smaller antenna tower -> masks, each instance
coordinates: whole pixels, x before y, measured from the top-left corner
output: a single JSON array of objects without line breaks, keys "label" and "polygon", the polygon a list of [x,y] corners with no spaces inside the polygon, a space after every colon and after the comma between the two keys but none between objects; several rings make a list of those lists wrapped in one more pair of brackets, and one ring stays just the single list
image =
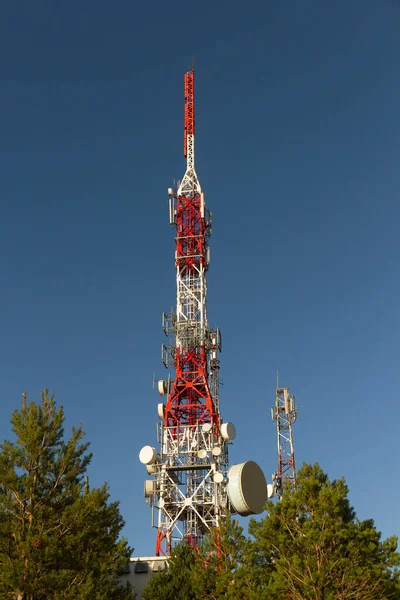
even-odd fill
[{"label": "smaller antenna tower", "polygon": [[278,470],[273,475],[274,486],[276,495],[281,499],[285,481],[290,481],[294,486],[296,482],[296,476],[295,459],[292,426],[297,418],[297,407],[295,403],[295,396],[289,393],[290,387],[278,387],[278,374],[277,377],[277,383],[275,404],[271,411],[272,420],[276,420],[277,432],[278,460]]}]

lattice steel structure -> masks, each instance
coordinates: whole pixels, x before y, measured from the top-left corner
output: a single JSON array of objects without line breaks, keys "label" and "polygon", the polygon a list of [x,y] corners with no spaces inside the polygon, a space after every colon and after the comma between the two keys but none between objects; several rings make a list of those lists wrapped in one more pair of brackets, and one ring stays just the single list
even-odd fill
[{"label": "lattice steel structure", "polygon": [[276,398],[274,407],[271,410],[271,418],[276,421],[277,431],[278,457],[278,470],[273,476],[275,487],[275,492],[279,499],[282,496],[285,481],[290,481],[294,486],[296,481],[295,455],[294,450],[292,425],[297,420],[297,407],[295,403],[295,396],[289,393],[289,387],[283,388],[278,387],[276,390]]},{"label": "lattice steel structure", "polygon": [[175,228],[176,249],[175,254],[177,293],[176,312],[169,315],[163,312],[162,323],[164,333],[170,337],[170,344],[162,346],[162,361],[165,367],[174,369],[174,374],[158,382],[158,393],[167,397],[167,401],[158,405],[159,424],[158,429],[159,452],[148,446],[142,449],[140,458],[153,478],[145,482],[145,494],[152,506],[153,526],[157,528],[156,555],[169,554],[174,544],[183,539],[196,547],[211,526],[216,526],[229,506],[224,478],[228,467],[228,440],[233,438],[232,430],[223,425],[219,409],[219,363],[218,354],[221,350],[221,336],[218,329],[211,329],[208,323],[206,298],[207,294],[206,275],[210,262],[208,239],[211,234],[212,216],[206,207],[204,197],[195,168],[194,69],[184,75],[185,110],[184,115],[184,154],[187,164],[183,180],[168,191],[170,198],[170,222]]}]

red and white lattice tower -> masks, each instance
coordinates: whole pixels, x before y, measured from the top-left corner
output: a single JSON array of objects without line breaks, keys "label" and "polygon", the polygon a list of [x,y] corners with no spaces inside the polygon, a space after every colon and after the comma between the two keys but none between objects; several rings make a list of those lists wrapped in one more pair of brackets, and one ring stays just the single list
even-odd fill
[{"label": "red and white lattice tower", "polygon": [[234,439],[236,432],[232,423],[223,423],[219,408],[219,363],[218,354],[221,350],[221,336],[219,330],[210,328],[207,318],[206,291],[206,273],[210,264],[208,241],[211,231],[211,214],[206,207],[204,197],[195,168],[195,144],[194,69],[184,75],[185,110],[184,115],[184,154],[187,162],[184,177],[177,187],[168,189],[170,222],[175,228],[175,259],[177,290],[176,313],[162,315],[163,332],[172,338],[168,347],[162,344],[162,361],[166,368],[172,367],[175,372],[166,379],[158,381],[158,393],[167,397],[167,402],[158,404],[158,439],[160,451],[150,446],[142,448],[139,457],[153,479],[145,481],[145,495],[152,506],[153,526],[157,528],[156,553],[168,555],[175,544],[184,539],[195,548],[210,528],[216,526],[227,510],[244,515],[260,513],[266,498],[266,483],[261,469],[252,461],[233,466],[228,474],[228,442]]},{"label": "red and white lattice tower", "polygon": [[271,418],[276,421],[277,431],[278,457],[278,470],[273,475],[274,486],[276,495],[281,499],[284,488],[285,482],[289,481],[294,486],[296,482],[296,477],[295,458],[292,426],[297,418],[297,407],[295,403],[295,396],[289,393],[289,387],[283,388],[277,386],[275,404],[271,411]]}]

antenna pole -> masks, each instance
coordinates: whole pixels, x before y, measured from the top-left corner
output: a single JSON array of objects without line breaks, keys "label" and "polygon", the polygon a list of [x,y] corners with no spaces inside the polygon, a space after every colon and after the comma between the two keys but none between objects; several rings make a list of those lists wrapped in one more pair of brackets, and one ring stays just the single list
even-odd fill
[{"label": "antenna pole", "polygon": [[228,443],[236,437],[236,429],[232,423],[222,421],[219,405],[219,355],[222,349],[220,329],[210,327],[207,317],[207,285],[206,277],[210,262],[208,241],[212,231],[212,216],[207,207],[195,168],[194,138],[195,134],[194,65],[184,76],[184,155],[186,159],[186,170],[181,182],[169,190],[169,219],[175,230],[176,312],[162,313],[162,329],[170,341],[168,345],[162,345],[161,356],[164,366],[173,372],[166,378],[157,382],[158,393],[167,400],[158,404],[157,440],[160,449],[144,445],[138,456],[152,478],[145,481],[145,496],[152,509],[152,524],[157,529],[156,555],[170,555],[172,548],[182,540],[195,548],[200,545],[204,536],[213,528],[218,528],[228,511],[245,516],[262,513],[267,496],[267,484],[261,468],[253,461],[231,466],[228,472]]},{"label": "antenna pole", "polygon": [[278,469],[274,475],[275,483],[275,492],[280,500],[284,491],[285,482],[289,481],[294,487],[296,483],[296,475],[295,458],[293,438],[293,424],[297,418],[297,407],[295,403],[295,396],[290,394],[289,387],[283,388],[278,386],[278,371],[277,374],[277,383],[275,404],[272,410],[272,418],[276,421],[277,433]]},{"label": "antenna pole", "polygon": [[194,548],[200,544],[205,533],[215,526],[224,518],[228,503],[225,478],[228,467],[228,441],[221,432],[222,419],[219,410],[219,353],[221,349],[221,337],[219,329],[210,328],[207,318],[207,295],[206,274],[210,264],[208,241],[211,234],[211,214],[206,207],[204,197],[195,168],[195,97],[194,64],[184,76],[184,155],[186,159],[186,170],[178,189],[170,187],[170,222],[175,228],[175,263],[177,288],[176,313],[163,314],[163,332],[172,339],[168,347],[162,345],[162,360],[166,367],[172,366],[175,372],[164,381],[157,382],[159,393],[167,397],[166,405],[159,405],[158,414],[161,420],[159,427],[160,453],[144,460],[149,474],[153,474],[154,481],[147,482],[152,505],[158,512],[154,522],[157,529],[156,554],[169,555],[174,545],[183,539]]}]

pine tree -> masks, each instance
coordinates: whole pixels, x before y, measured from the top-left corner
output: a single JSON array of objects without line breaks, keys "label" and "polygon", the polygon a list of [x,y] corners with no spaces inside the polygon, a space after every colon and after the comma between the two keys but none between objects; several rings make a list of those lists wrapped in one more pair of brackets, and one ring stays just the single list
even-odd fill
[{"label": "pine tree", "polygon": [[252,520],[249,525],[249,532],[253,537],[250,554],[254,563],[254,572],[259,582],[260,598],[280,600],[285,597],[295,600],[379,600],[398,599],[399,556],[396,551],[397,539],[393,537],[382,542],[372,520],[360,521],[356,519],[355,513],[348,500],[348,489],[343,479],[332,482],[316,463],[313,467],[305,464],[298,474],[296,489],[287,489],[279,503],[268,502],[267,515],[259,522]]},{"label": "pine tree", "polygon": [[85,482],[85,474],[92,457],[88,451],[89,443],[84,441],[83,427],[73,428],[70,439],[64,440],[64,409],[57,407],[53,396],[46,390],[42,393],[40,405],[32,402],[27,405],[25,396],[21,409],[14,412],[11,419],[15,441],[5,441],[0,446],[0,600],[116,600],[130,597],[129,590],[118,586],[118,575],[129,559],[130,549],[120,533],[124,524],[117,502],[110,502],[108,486],[89,490]]},{"label": "pine tree", "polygon": [[227,513],[225,517],[220,523],[218,527],[211,530],[197,554],[193,576],[193,585],[199,600],[218,600],[222,599],[233,600],[258,600],[258,589],[255,583],[252,572],[248,567],[247,555],[248,543],[242,529]]},{"label": "pine tree", "polygon": [[182,542],[173,549],[168,562],[168,569],[154,575],[142,592],[142,596],[143,600],[196,600],[197,597],[193,588],[193,568],[195,560],[195,552],[186,542]]},{"label": "pine tree", "polygon": [[287,488],[280,502],[268,502],[266,515],[259,521],[251,520],[249,524],[250,537],[245,538],[241,527],[227,515],[220,527],[211,530],[204,543],[195,553],[186,546],[171,564],[170,571],[154,577],[144,595],[145,600],[173,600],[182,598],[203,600],[400,600],[399,555],[397,551],[397,538],[393,537],[383,541],[372,520],[359,521],[348,499],[348,489],[344,479],[331,482],[316,463],[313,467],[305,464],[298,474],[296,489]]}]

